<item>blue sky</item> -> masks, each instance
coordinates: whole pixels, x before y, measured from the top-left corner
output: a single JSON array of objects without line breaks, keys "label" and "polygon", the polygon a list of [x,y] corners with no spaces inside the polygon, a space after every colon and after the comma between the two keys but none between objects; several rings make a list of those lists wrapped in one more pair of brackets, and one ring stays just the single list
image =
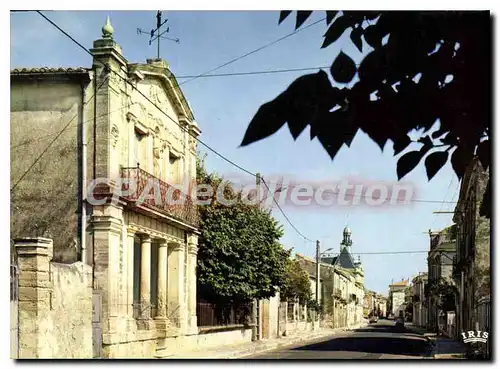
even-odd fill
[{"label": "blue sky", "polygon": [[[270,138],[243,148],[238,148],[248,124],[260,105],[274,98],[298,77],[311,71],[244,76],[201,78],[185,84],[182,88],[194,111],[195,117],[203,132],[200,138],[207,144],[249,171],[270,174],[294,175],[305,180],[318,181],[335,180],[354,175],[369,181],[397,181],[396,164],[391,143],[386,144],[384,153],[360,131],[349,148],[343,147],[332,162],[317,140],[310,141],[308,129],[294,142],[286,126]],[[338,251],[346,220],[353,232],[353,253],[364,253],[428,249],[427,229],[439,229],[451,224],[451,214],[433,215],[434,210],[453,210],[453,204],[438,202],[458,200],[458,182],[449,163],[428,183],[423,163],[403,180],[414,183],[417,198],[436,202],[415,202],[411,206],[376,209],[365,207],[336,207],[329,210],[283,208],[289,219],[308,238],[321,241],[323,250],[331,247]],[[295,19],[291,17],[278,27],[279,12],[215,12],[163,12],[169,20],[170,37],[181,39],[179,44],[163,40],[161,55],[169,64],[176,77],[198,75],[294,31]],[[215,72],[228,73],[329,66],[341,49],[359,63],[362,56],[349,42],[348,31],[335,45],[320,50],[327,22],[320,23]],[[71,66],[91,67],[91,57],[34,12],[11,14],[11,67]],[[156,27],[155,11],[46,12],[45,14],[87,48],[101,35],[101,28],[108,14],[115,31],[114,36],[129,62],[142,62],[156,55],[156,46],[148,46],[148,35],[137,35],[137,27],[147,31]],[[365,270],[365,287],[386,294],[390,281],[413,276],[419,271],[426,271],[426,253],[419,254],[361,255]],[[282,241],[287,248],[293,247],[297,253],[315,256],[315,244],[304,241],[275,208],[274,215],[284,225],[285,235]],[[222,173],[234,173],[238,170],[209,152],[206,163],[209,169]],[[305,25],[322,18],[324,13],[316,11]]]}]

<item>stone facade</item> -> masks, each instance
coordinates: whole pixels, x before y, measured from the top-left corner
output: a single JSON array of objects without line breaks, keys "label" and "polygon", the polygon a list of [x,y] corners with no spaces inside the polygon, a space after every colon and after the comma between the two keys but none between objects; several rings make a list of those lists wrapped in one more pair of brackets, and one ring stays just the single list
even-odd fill
[{"label": "stone facade", "polygon": [[[452,226],[438,232],[429,231],[430,241],[430,250],[428,253],[428,279],[427,283],[431,285],[438,282],[441,278],[452,283],[453,258],[456,252],[456,226]],[[438,324],[445,325],[446,312],[440,311],[438,307],[439,297],[431,294],[428,297],[428,321],[427,325],[429,329],[439,331]]]},{"label": "stone facade", "polygon": [[387,312],[386,300],[388,300],[383,296],[373,291],[367,290],[364,292],[363,309],[364,317],[367,318],[372,315],[383,317],[385,317]]},{"label": "stone facade", "polygon": [[[107,358],[150,357],[165,355],[177,345],[171,342],[181,337],[198,334],[196,311],[196,276],[198,229],[196,208],[188,201],[181,206],[159,205],[147,199],[138,202],[145,183],[152,180],[158,186],[163,201],[175,184],[189,201],[190,185],[196,178],[196,137],[201,133],[185,98],[167,64],[161,60],[150,60],[145,64],[131,64],[124,57],[120,47],[113,38],[113,31],[108,19],[101,38],[95,41],[92,50],[93,66],[73,73],[69,70],[27,69],[11,72],[12,92],[13,136],[19,144],[37,137],[45,126],[52,138],[68,124],[66,135],[52,153],[45,155],[32,173],[31,182],[20,182],[19,192],[14,194],[13,221],[21,236],[28,224],[50,224],[32,232],[54,235],[54,255],[67,249],[68,239],[74,239],[73,254],[60,261],[68,263],[80,261],[93,268],[93,291],[99,301],[93,339],[101,346],[99,356]],[[26,145],[26,158],[13,173],[14,180],[43,147]],[[34,203],[40,208],[56,203],[41,219],[28,205]],[[51,200],[50,196],[61,198],[59,202]],[[41,186],[33,186],[33,181],[39,182]],[[117,188],[125,191],[118,196]],[[38,129],[33,131],[34,121]]]},{"label": "stone facade", "polygon": [[[329,327],[342,328],[348,328],[360,325],[363,321],[363,310],[364,288],[360,278],[361,273],[335,265],[324,263],[320,263],[321,296],[320,300],[323,307],[324,315],[321,324]],[[315,280],[316,260],[297,254],[296,257],[304,268],[308,271],[311,277]],[[312,285],[315,289],[315,281]]]},{"label": "stone facade", "polygon": [[[457,227],[457,233],[456,254],[454,258],[453,276],[459,289],[457,309],[457,334],[463,331],[476,329],[482,319],[478,313],[479,302],[491,295],[490,242],[490,219],[478,215],[489,178],[489,172],[483,168],[478,158],[474,158],[468,167],[461,184],[459,198],[453,219]],[[491,321],[482,323],[482,329],[491,329]]]},{"label": "stone facade", "polygon": [[393,283],[389,286],[389,300],[390,308],[389,312],[394,315],[395,318],[399,317],[402,314],[404,317],[405,309],[405,301],[406,295],[405,291],[409,284],[409,280],[404,280],[399,282]]},{"label": "stone facade", "polygon": [[[92,72],[82,68],[72,69],[16,69],[11,72],[11,188],[15,186],[11,194],[11,239],[25,236],[54,238],[54,262],[73,263],[81,259],[78,254],[81,244],[80,213],[82,189],[78,179],[81,172],[81,158],[82,138],[80,132],[84,119],[88,119],[83,112],[85,104],[85,96],[90,96]],[[40,156],[36,164],[30,169],[35,159]]]},{"label": "stone facade", "polygon": [[412,281],[413,307],[413,324],[420,327],[426,327],[428,319],[428,310],[426,300],[425,292],[428,281],[428,277],[427,273],[423,273],[415,277]]},{"label": "stone facade", "polygon": [[53,255],[53,247],[52,240],[43,238],[24,238],[15,240],[15,246],[19,269],[19,299],[18,303],[19,325],[19,346],[18,351],[20,359],[48,359],[59,358],[63,359],[92,358],[92,274],[91,267],[80,262],[69,265],[51,262]]}]

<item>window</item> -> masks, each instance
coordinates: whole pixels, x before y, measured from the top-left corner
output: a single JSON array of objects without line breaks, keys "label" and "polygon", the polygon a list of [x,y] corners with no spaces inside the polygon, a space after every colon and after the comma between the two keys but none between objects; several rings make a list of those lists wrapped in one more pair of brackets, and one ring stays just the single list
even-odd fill
[{"label": "window", "polygon": [[173,153],[171,151],[169,154],[169,179],[172,183],[177,184],[179,180],[180,162],[180,158]]},{"label": "window", "polygon": [[146,169],[147,164],[146,153],[146,140],[144,135],[143,134],[136,131],[135,133],[134,148],[134,166],[138,164],[141,168]]}]

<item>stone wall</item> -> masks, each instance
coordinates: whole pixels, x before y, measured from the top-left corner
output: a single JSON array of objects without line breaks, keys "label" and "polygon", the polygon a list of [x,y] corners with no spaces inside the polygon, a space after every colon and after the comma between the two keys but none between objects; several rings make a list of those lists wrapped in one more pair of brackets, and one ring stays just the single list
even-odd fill
[{"label": "stone wall", "polygon": [[14,191],[11,191],[11,233],[13,238],[29,236],[54,238],[54,261],[69,263],[77,261],[78,227],[78,216],[77,212],[79,187],[79,161],[78,156],[79,126],[82,120],[82,88],[78,80],[70,81],[67,77],[13,76],[11,80],[11,187],[18,183]]},{"label": "stone wall", "polygon": [[68,359],[75,358],[92,358],[92,276],[91,267],[80,262],[69,265],[55,263],[51,262],[53,251],[52,240],[44,238],[25,238],[15,240],[18,259],[19,273],[19,301],[18,305],[19,323],[19,359],[48,358]]}]

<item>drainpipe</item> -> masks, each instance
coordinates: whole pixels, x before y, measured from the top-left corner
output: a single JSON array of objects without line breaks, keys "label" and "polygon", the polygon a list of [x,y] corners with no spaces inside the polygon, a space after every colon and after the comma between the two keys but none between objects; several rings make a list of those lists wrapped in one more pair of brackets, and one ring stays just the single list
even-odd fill
[{"label": "drainpipe", "polygon": [[82,263],[86,264],[86,238],[87,214],[86,210],[87,198],[86,190],[87,166],[87,145],[85,119],[86,121],[85,113],[86,95],[86,91],[83,82],[81,86],[82,90],[81,120],[80,124],[82,145],[81,156],[82,154],[81,163],[82,172],[81,177],[81,201],[80,205],[81,217],[81,235],[80,233],[81,253],[80,257]]},{"label": "drainpipe", "polygon": [[[93,87],[94,101],[93,106],[94,104],[93,115],[93,158],[92,158],[93,176],[92,177],[95,182],[96,176],[96,148],[97,126],[97,69],[94,63],[92,70],[93,72],[93,80],[94,84]],[[92,283],[93,289],[97,288],[95,278],[95,237],[93,231],[92,234]]]}]

